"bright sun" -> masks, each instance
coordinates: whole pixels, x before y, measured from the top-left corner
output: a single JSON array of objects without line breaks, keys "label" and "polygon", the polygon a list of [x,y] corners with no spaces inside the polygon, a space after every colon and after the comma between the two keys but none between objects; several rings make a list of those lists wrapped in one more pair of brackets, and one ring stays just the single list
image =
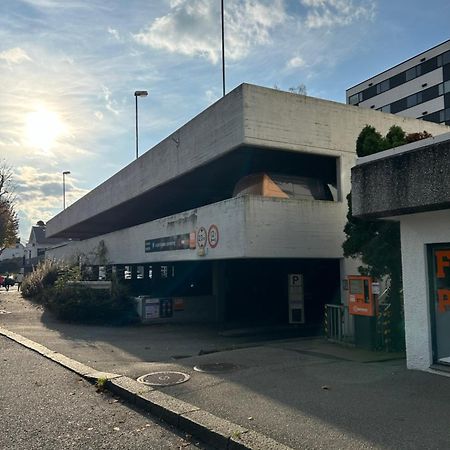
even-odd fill
[{"label": "bright sun", "polygon": [[44,150],[49,150],[60,136],[65,133],[65,127],[57,113],[50,111],[43,107],[42,107],[26,115],[26,133],[29,144],[34,147]]}]

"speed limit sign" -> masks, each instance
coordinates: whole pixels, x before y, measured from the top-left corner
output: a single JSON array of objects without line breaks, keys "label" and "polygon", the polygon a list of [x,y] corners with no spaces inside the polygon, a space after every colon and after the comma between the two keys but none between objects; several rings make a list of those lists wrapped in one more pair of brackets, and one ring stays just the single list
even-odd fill
[{"label": "speed limit sign", "polygon": [[208,234],[208,241],[209,245],[211,248],[215,248],[218,244],[219,238],[219,231],[217,226],[216,225],[212,225],[209,227]]}]

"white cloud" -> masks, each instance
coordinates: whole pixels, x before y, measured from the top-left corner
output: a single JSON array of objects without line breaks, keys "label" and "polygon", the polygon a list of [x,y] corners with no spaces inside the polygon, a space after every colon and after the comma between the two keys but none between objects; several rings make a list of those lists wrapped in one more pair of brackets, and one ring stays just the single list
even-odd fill
[{"label": "white cloud", "polygon": [[287,64],[287,68],[291,69],[304,67],[305,66],[305,62],[303,58],[299,56],[294,56],[289,60]]},{"label": "white cloud", "polygon": [[[16,209],[19,213],[23,233],[23,237],[26,237],[30,226],[40,220],[47,221],[62,209],[62,174],[58,172],[46,172],[31,166],[22,166],[15,169],[14,180],[16,185],[17,203]],[[72,175],[66,176],[66,205],[70,205],[87,193],[88,191],[79,187],[76,178]],[[28,227],[24,226],[26,223]]]},{"label": "white cloud", "polygon": [[362,0],[300,0],[301,4],[309,9],[304,22],[309,29],[351,25],[350,24],[359,20],[373,20],[375,8],[375,3]]},{"label": "white cloud", "polygon": [[205,97],[208,104],[211,104],[215,102],[221,97],[221,93],[216,89],[207,89],[205,92]]},{"label": "white cloud", "polygon": [[[221,46],[220,33],[221,27],[219,2],[212,2],[208,0],[172,0],[170,4],[170,11],[165,15],[155,19],[144,31],[134,35],[136,41],[146,46],[192,57],[197,56],[205,58],[214,64],[219,61],[221,53]],[[283,0],[275,0],[271,2],[267,0],[231,0],[225,3],[225,34],[227,59],[237,61],[248,55],[252,47],[270,42],[270,35],[272,30],[286,19]]]},{"label": "white cloud", "polygon": [[121,41],[121,38],[119,33],[118,30],[114,29],[110,27],[108,27],[108,33],[112,35],[117,41]]},{"label": "white cloud", "polygon": [[16,47],[8,50],[6,50],[0,53],[0,60],[3,60],[10,64],[18,64],[27,61],[31,61],[31,59],[26,52],[22,49],[18,47]]},{"label": "white cloud", "polygon": [[102,86],[103,97],[105,101],[105,106],[107,110],[108,110],[117,116],[120,112],[118,108],[117,107],[117,101],[112,97],[112,93],[110,89],[106,86]]}]

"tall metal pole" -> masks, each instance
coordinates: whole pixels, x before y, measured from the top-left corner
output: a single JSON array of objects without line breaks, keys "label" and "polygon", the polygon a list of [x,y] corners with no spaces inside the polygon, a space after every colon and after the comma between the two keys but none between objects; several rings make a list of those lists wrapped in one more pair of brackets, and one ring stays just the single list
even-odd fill
[{"label": "tall metal pole", "polygon": [[67,209],[66,208],[65,197],[65,176],[71,173],[69,172],[71,171],[64,171],[62,172],[63,180],[63,210]]},{"label": "tall metal pole", "polygon": [[135,94],[135,130],[136,148],[136,160],[138,157],[138,95]]},{"label": "tall metal pole", "polygon": [[223,92],[223,96],[225,96],[225,91],[226,93],[225,86],[225,50],[224,29],[224,0],[221,0],[221,21],[222,41],[222,76]]},{"label": "tall metal pole", "polygon": [[148,91],[140,90],[142,91],[136,91],[134,92],[135,100],[135,129],[136,149],[136,159],[137,159],[139,155],[138,146],[138,97],[145,97],[148,95]]}]

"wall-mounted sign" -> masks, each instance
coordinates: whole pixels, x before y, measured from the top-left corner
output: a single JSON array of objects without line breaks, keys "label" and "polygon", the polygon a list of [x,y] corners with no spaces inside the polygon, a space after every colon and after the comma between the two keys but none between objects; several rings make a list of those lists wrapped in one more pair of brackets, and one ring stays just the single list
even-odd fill
[{"label": "wall-mounted sign", "polygon": [[289,315],[289,323],[294,324],[300,324],[305,323],[304,304],[304,293],[303,274],[288,274],[288,293]]},{"label": "wall-mounted sign", "polygon": [[191,231],[189,235],[189,248],[191,249],[195,249],[196,247],[196,233],[195,231]]},{"label": "wall-mounted sign", "polygon": [[183,234],[160,238],[147,240],[145,242],[145,252],[148,253],[164,251],[190,249],[190,235],[188,232],[187,234]]},{"label": "wall-mounted sign", "polygon": [[218,244],[219,238],[219,231],[217,226],[213,224],[213,225],[210,226],[208,232],[208,241],[209,245],[211,248],[215,248]]},{"label": "wall-mounted sign", "polygon": [[379,282],[372,282],[372,294],[375,295],[380,295],[381,291],[381,287]]},{"label": "wall-mounted sign", "polygon": [[197,232],[197,245],[199,248],[203,248],[206,246],[207,240],[207,232],[205,228],[204,227],[200,227]]}]

